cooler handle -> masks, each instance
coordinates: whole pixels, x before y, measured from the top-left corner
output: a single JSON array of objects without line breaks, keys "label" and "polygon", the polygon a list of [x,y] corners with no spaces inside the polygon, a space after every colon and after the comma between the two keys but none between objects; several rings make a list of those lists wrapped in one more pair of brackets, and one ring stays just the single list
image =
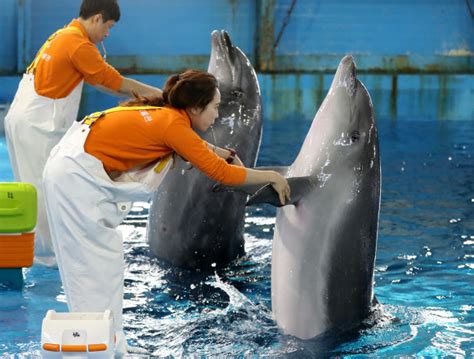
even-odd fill
[{"label": "cooler handle", "polygon": [[0,208],[0,216],[17,216],[22,214],[23,212],[20,208],[14,207],[16,208]]}]

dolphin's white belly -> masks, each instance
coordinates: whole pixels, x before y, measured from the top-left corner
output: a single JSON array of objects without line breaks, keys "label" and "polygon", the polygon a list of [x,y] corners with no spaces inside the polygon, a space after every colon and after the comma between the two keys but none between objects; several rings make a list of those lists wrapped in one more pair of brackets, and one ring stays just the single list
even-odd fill
[{"label": "dolphin's white belly", "polygon": [[296,206],[288,206],[278,210],[273,243],[272,270],[272,309],[277,323],[284,333],[304,339],[310,339],[329,330],[348,328],[361,321],[368,314],[373,292],[373,272],[375,256],[380,195],[380,166],[376,125],[371,99],[366,89],[356,77],[355,66],[352,56],[345,56],[340,62],[329,91],[315,117],[297,157],[286,173],[287,177],[310,177],[315,185],[306,187],[295,187],[295,192],[301,194],[305,190]]},{"label": "dolphin's white belly", "polygon": [[337,217],[332,208],[328,208],[324,203],[334,203],[334,198],[328,201],[327,195],[332,196],[330,191],[320,196],[311,196],[308,200],[313,203],[321,203],[321,206],[309,206],[303,202],[299,207],[289,206],[278,210],[276,225],[273,243],[272,266],[272,309],[278,324],[285,333],[290,333],[302,339],[309,339],[325,331],[328,325],[326,316],[327,290],[327,275],[330,263],[327,263],[330,251],[332,230],[338,223]]}]

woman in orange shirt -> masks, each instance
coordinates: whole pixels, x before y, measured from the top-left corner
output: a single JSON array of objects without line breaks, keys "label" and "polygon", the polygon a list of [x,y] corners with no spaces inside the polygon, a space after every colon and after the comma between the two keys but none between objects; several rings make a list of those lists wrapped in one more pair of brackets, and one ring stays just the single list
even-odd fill
[{"label": "woman in orange shirt", "polygon": [[117,352],[126,352],[126,343],[122,326],[122,310],[124,263],[121,231],[116,228],[122,221],[131,207],[131,201],[148,200],[172,165],[172,154],[179,154],[212,179],[228,185],[271,183],[283,204],[289,199],[290,190],[286,179],[276,172],[244,168],[239,158],[230,150],[216,147],[204,141],[194,130],[205,131],[217,119],[220,96],[215,77],[209,73],[190,70],[182,74],[171,76],[165,84],[162,96],[149,99],[139,98],[128,102],[124,106],[93,114],[73,126],[53,150],[46,164],[43,180],[46,204],[56,256],[70,311],[96,312],[111,309],[113,313],[117,341],[116,348]]},{"label": "woman in orange shirt", "polygon": [[116,94],[132,95],[132,92],[142,95],[160,96],[162,90],[123,76],[105,61],[96,46],[108,36],[111,29],[120,18],[120,10],[116,0],[82,0],[79,16],[64,28],[51,35],[39,51],[31,65],[27,68],[5,120],[5,131],[9,154],[14,176],[17,181],[34,183],[38,193],[38,222],[36,227],[35,250],[35,263],[51,266],[56,264],[45,211],[41,181],[43,169],[50,152],[76,119],[80,101],[83,82]]}]

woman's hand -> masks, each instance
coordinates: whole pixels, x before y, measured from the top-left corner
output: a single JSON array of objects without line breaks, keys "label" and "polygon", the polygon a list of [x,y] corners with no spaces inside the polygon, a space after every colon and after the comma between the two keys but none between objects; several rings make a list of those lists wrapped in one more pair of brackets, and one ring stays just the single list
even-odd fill
[{"label": "woman's hand", "polygon": [[244,167],[244,165],[240,158],[239,159],[238,155],[235,155],[233,162],[230,164],[237,166]]},{"label": "woman's hand", "polygon": [[277,172],[272,170],[262,170],[247,168],[247,175],[244,184],[259,184],[263,186],[271,184],[274,189],[277,193],[281,204],[284,205],[290,200],[290,188],[287,180],[281,175]]},{"label": "woman's hand", "polygon": [[278,194],[280,202],[283,206],[288,201],[286,200],[290,201],[291,191],[287,180],[277,172],[271,171],[273,178],[274,179],[270,182],[272,186]]}]

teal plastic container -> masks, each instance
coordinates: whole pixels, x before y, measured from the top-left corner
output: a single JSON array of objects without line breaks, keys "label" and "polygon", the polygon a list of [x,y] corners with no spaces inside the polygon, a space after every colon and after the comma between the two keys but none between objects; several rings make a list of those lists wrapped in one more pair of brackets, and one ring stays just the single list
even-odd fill
[{"label": "teal plastic container", "polygon": [[31,231],[35,228],[37,221],[37,195],[36,188],[31,183],[9,182],[0,182],[0,233],[22,233]]}]

